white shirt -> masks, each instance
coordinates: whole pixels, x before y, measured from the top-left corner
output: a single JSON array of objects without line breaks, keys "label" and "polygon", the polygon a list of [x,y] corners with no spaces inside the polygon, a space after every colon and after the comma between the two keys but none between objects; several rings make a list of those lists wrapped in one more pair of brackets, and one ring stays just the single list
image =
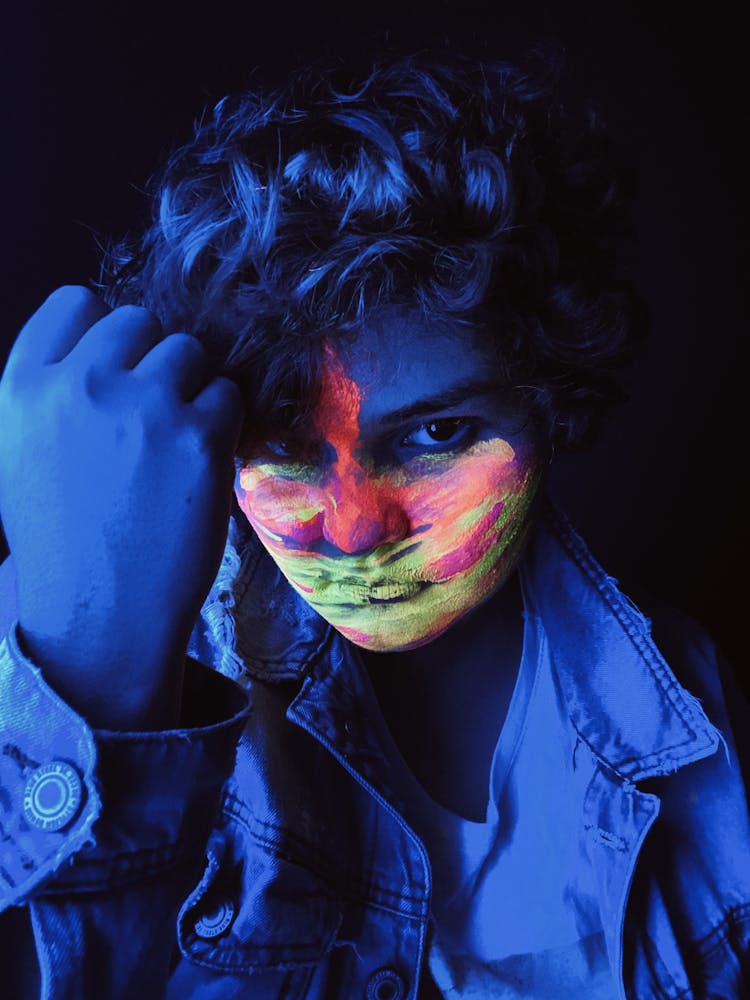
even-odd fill
[{"label": "white shirt", "polygon": [[609,966],[593,880],[580,829],[583,799],[594,770],[591,756],[584,744],[579,744],[556,691],[547,638],[525,575],[520,569],[525,621],[522,657],[516,683],[492,761],[486,820],[483,824],[456,815],[432,800],[415,778],[391,739],[393,785],[406,805],[406,819],[425,844],[432,864],[434,933],[429,954],[430,971],[444,997],[484,1000],[489,997],[562,1000],[613,1000],[618,995]]}]

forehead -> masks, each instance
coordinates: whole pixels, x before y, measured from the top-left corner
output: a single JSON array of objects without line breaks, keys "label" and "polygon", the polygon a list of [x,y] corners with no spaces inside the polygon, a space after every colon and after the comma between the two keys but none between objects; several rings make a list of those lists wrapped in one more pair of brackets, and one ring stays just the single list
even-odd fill
[{"label": "forehead", "polygon": [[432,321],[416,310],[392,307],[372,315],[351,340],[333,346],[335,360],[345,376],[356,384],[360,401],[360,415],[363,420],[377,419],[379,415],[399,410],[413,400],[428,397],[437,397],[458,384],[497,378],[499,389],[501,384],[496,365],[492,360],[490,336],[486,330],[459,322]]}]

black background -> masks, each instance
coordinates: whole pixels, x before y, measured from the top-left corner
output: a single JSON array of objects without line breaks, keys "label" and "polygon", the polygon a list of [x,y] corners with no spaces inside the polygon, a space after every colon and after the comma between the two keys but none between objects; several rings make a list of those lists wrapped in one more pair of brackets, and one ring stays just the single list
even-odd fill
[{"label": "black background", "polygon": [[557,494],[607,569],[628,587],[636,581],[704,622],[734,661],[744,688],[750,688],[750,673],[744,664],[746,532],[745,323],[746,218],[743,197],[746,181],[745,42],[739,2],[707,5],[572,2],[556,4],[438,0],[427,2],[238,4],[64,4],[32,2],[4,18],[2,49],[2,280],[1,361],[25,318],[58,283],[85,283],[98,274],[97,238],[137,229],[146,209],[139,188],[173,145],[186,138],[200,109],[247,82],[250,70],[275,79],[287,69],[316,56],[362,50],[374,40],[402,47],[449,40],[502,56],[508,41],[553,38],[567,49],[571,89],[594,97],[639,168],[639,283],[652,311],[653,338],[645,354],[628,374],[631,397],[592,452],[562,461],[552,474]]}]

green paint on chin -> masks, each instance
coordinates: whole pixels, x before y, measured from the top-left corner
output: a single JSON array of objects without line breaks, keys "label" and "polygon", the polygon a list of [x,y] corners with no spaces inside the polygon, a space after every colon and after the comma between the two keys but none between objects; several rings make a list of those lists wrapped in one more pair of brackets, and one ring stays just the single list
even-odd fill
[{"label": "green paint on chin", "polygon": [[529,521],[522,521],[510,528],[470,571],[456,579],[431,585],[412,598],[390,603],[354,604],[349,596],[343,600],[337,586],[332,583],[323,593],[309,594],[295,587],[319,614],[352,641],[374,651],[398,651],[425,645],[441,635],[466,614],[485,601],[504,584],[517,565],[530,525]]},{"label": "green paint on chin", "polygon": [[[320,615],[352,641],[369,649],[381,651],[415,648],[431,641],[500,588],[515,568],[531,523],[530,512],[542,476],[538,467],[529,467],[514,491],[490,497],[452,523],[442,523],[440,531],[406,539],[403,546],[405,553],[398,559],[399,547],[389,546],[384,552],[376,550],[365,558],[343,557],[335,559],[305,552],[286,550],[271,537],[266,537],[267,547],[291,585]],[[445,556],[467,544],[475,548],[477,558],[466,568],[440,582],[434,582],[413,596],[385,602],[356,599],[351,585],[365,585],[365,577],[380,584],[387,577],[396,585],[425,579],[431,565],[437,565],[441,547]],[[490,515],[501,501],[504,506],[493,520]],[[481,529],[481,519],[488,518],[487,528]]]}]

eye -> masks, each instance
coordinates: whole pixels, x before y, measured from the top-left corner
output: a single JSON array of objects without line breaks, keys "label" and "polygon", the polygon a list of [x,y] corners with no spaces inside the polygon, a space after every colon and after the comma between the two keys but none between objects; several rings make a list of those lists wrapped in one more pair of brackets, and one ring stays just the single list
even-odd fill
[{"label": "eye", "polygon": [[428,422],[421,425],[401,439],[401,447],[412,447],[425,451],[446,450],[467,444],[473,439],[475,431],[474,425],[465,418],[446,418]]},{"label": "eye", "polygon": [[290,442],[281,440],[273,440],[264,442],[262,449],[266,454],[279,458],[288,459],[292,457],[293,451],[293,446]]},{"label": "eye", "polygon": [[314,466],[322,464],[325,449],[321,442],[305,438],[288,437],[268,439],[258,448],[257,455],[261,460],[282,466]]}]

